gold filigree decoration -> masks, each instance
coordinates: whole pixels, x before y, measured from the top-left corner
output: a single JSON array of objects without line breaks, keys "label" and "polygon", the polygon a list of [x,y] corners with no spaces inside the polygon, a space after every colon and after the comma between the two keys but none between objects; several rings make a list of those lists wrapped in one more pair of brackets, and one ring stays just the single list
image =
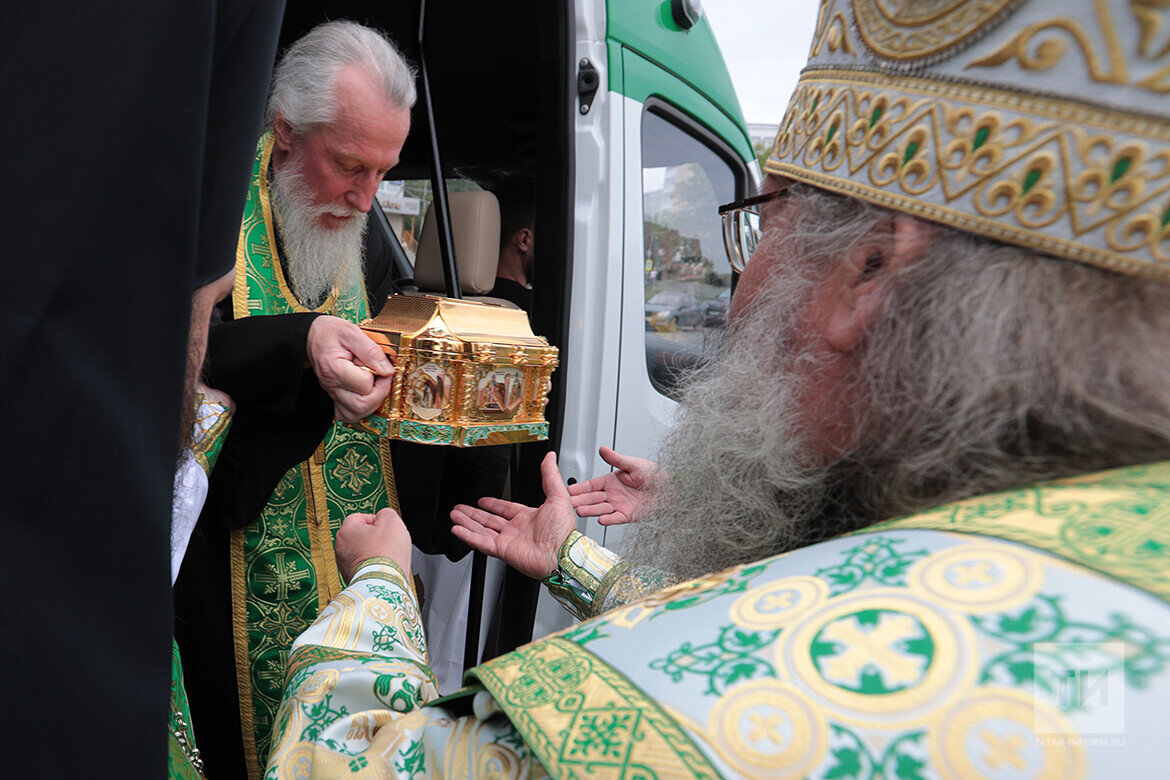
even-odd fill
[{"label": "gold filigree decoration", "polygon": [[[988,776],[1008,772],[1041,780],[1077,780],[1085,776],[1087,761],[1082,741],[1069,737],[1079,733],[1063,713],[1040,698],[1023,691],[989,686],[973,693],[936,718],[928,735],[931,764],[942,777],[959,777]],[[1059,739],[1040,739],[1054,736],[1064,737]]]},{"label": "gold filigree decoration", "polygon": [[853,0],[853,10],[858,32],[868,48],[883,59],[902,62],[938,57],[962,47],[981,34],[1017,0],[938,0],[934,2],[913,4],[888,0]]},{"label": "gold filigree decoration", "polygon": [[903,77],[896,88],[888,88],[881,77],[854,71],[806,71],[789,107],[765,169],[980,234],[1118,271],[1170,279],[1170,128],[1164,123],[1060,100],[977,86]]},{"label": "gold filigree decoration", "polygon": [[1130,0],[1130,8],[1139,25],[1139,54],[1144,57],[1156,60],[1170,54],[1170,35],[1164,36],[1161,48],[1154,50],[1159,36],[1162,31],[1166,12],[1170,7],[1170,0]]},{"label": "gold filigree decoration", "polygon": [[814,57],[819,55],[826,45],[829,51],[835,53],[839,51],[849,54],[855,53],[848,34],[849,24],[843,12],[830,13],[830,4],[822,4],[818,13],[818,20],[810,55]]},{"label": "gold filigree decoration", "polygon": [[[1025,70],[1039,72],[1050,70],[1062,62],[1071,49],[1079,53],[1085,64],[1090,79],[1098,83],[1119,85],[1130,84],[1161,94],[1170,92],[1170,65],[1136,81],[1131,79],[1131,71],[1106,0],[1095,0],[1095,11],[1099,36],[1095,36],[1077,20],[1063,17],[1034,23],[1024,28],[992,53],[967,64],[966,69],[998,67],[1014,60]],[[1154,54],[1149,54],[1160,31],[1163,20],[1161,13],[1169,5],[1166,0],[1130,0],[1130,8],[1139,26],[1136,56],[1157,60],[1170,52],[1170,40]]]},{"label": "gold filigree decoration", "polygon": [[765,778],[800,778],[810,776],[823,762],[829,746],[829,725],[822,710],[801,690],[789,682],[768,679],[748,682],[736,687],[712,707],[708,723],[709,744],[743,776]]}]

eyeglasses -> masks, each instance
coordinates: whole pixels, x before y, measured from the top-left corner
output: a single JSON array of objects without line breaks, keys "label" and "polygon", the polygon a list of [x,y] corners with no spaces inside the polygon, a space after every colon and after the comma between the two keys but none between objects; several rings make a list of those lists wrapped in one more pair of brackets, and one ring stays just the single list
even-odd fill
[{"label": "eyeglasses", "polygon": [[761,238],[761,212],[765,204],[788,194],[788,188],[740,200],[719,207],[726,252],[733,270],[738,273],[742,273],[758,245]]}]

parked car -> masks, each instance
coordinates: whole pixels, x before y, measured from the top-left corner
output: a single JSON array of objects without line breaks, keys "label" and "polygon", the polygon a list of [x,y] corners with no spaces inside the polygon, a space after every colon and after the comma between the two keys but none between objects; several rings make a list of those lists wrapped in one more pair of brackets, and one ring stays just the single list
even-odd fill
[{"label": "parked car", "polygon": [[667,330],[683,327],[697,327],[703,323],[704,311],[702,303],[696,295],[689,293],[664,291],[654,294],[645,304],[647,330]]},{"label": "parked car", "polygon": [[726,320],[731,296],[731,289],[725,289],[716,296],[704,301],[704,326],[713,327],[722,327],[726,324]]}]

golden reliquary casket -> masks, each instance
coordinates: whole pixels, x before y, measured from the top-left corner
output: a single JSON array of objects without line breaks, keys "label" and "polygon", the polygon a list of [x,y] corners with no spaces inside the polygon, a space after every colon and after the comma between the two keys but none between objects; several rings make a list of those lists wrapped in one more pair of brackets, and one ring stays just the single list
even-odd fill
[{"label": "golden reliquary casket", "polygon": [[548,439],[548,424],[544,419],[551,374],[558,364],[558,349],[532,333],[525,311],[497,305],[425,295],[391,295],[377,317],[360,323],[363,330],[388,353],[396,367],[392,390],[380,410],[362,422],[361,427],[384,436],[407,441],[466,447],[524,442]]}]

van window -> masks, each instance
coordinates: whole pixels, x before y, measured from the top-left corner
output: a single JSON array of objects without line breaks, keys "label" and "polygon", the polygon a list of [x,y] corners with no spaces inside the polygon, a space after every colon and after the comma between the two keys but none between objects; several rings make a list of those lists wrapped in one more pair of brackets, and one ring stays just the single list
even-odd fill
[{"label": "van window", "polygon": [[643,236],[646,362],[650,380],[657,391],[674,399],[680,377],[688,370],[701,364],[715,348],[725,323],[731,293],[732,271],[724,248],[718,206],[737,199],[736,173],[727,161],[702,140],[652,109],[643,114],[642,142]]},{"label": "van window", "polygon": [[[421,233],[422,223],[427,210],[433,199],[430,179],[411,180],[388,180],[380,183],[376,197],[410,262],[414,263],[418,237]],[[448,192],[482,190],[480,186],[470,179],[453,178],[446,181]]]}]

